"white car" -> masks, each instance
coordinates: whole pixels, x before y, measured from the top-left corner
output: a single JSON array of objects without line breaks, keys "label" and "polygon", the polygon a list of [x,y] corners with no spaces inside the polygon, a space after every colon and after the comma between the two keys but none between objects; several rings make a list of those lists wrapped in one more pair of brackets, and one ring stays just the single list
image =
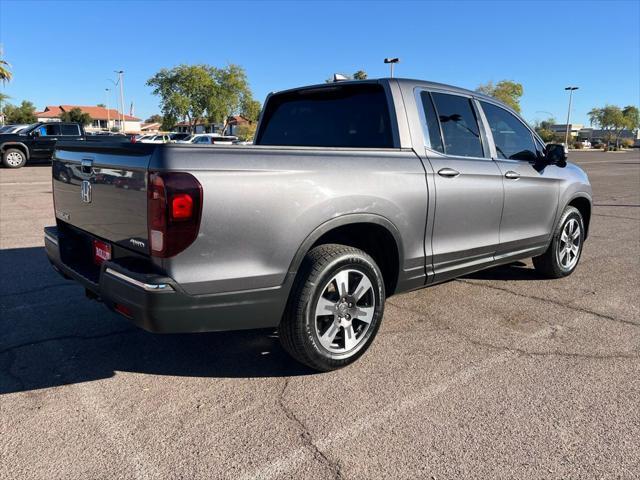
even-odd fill
[{"label": "white car", "polygon": [[159,134],[155,135],[149,137],[151,138],[143,138],[139,140],[138,141],[142,143],[158,143],[156,144],[165,143],[169,143],[171,140],[169,135],[167,134]]},{"label": "white car", "polygon": [[232,145],[234,141],[238,138],[234,136],[224,136],[217,134],[195,134],[186,138],[186,139],[177,141],[176,143],[204,144],[217,144]]},{"label": "white car", "polygon": [[21,130],[29,126],[28,124],[16,124],[14,125],[7,125],[0,127],[0,134],[10,134],[17,133]]}]

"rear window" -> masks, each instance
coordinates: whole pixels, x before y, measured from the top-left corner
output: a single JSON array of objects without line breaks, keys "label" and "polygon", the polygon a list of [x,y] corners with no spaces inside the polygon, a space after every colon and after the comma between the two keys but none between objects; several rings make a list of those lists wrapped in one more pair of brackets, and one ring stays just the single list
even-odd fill
[{"label": "rear window", "polygon": [[63,124],[61,127],[61,134],[64,135],[75,136],[79,136],[80,134],[79,126],[77,125],[69,125]]},{"label": "rear window", "polygon": [[387,100],[383,87],[377,84],[335,86],[291,92],[272,96],[269,101],[262,120],[262,126],[255,144],[267,145],[338,147],[371,148],[390,148],[394,146]]}]

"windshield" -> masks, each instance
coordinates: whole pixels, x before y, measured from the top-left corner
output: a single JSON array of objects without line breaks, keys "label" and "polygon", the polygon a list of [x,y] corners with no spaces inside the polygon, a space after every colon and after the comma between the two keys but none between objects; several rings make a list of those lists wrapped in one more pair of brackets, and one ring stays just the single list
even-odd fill
[{"label": "windshield", "polygon": [[195,136],[196,135],[190,135],[182,140],[189,142],[193,140],[194,140]]},{"label": "windshield", "polygon": [[17,133],[27,133],[32,130],[36,128],[36,127],[41,124],[38,123],[34,123],[36,124],[32,124],[28,125],[21,129],[16,132]]}]

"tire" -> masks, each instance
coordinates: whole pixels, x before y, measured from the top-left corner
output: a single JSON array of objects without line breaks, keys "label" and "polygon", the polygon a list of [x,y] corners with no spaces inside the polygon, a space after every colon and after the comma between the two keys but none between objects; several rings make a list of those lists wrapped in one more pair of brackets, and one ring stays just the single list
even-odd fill
[{"label": "tire", "polygon": [[[357,248],[335,244],[325,244],[312,249],[306,256],[296,277],[285,313],[280,326],[279,333],[282,346],[297,361],[319,371],[330,371],[349,365],[362,356],[372,342],[380,326],[384,310],[385,293],[383,277],[379,268],[371,257]],[[338,282],[348,288],[338,288]]]},{"label": "tire", "polygon": [[10,148],[5,150],[2,156],[2,162],[5,167],[10,168],[19,168],[23,167],[26,163],[27,159],[25,153],[18,149]]},{"label": "tire", "polygon": [[583,247],[585,231],[583,218],[579,210],[571,206],[567,206],[565,209],[555,230],[550,244],[546,252],[538,257],[533,257],[533,263],[535,268],[539,273],[548,278],[560,278],[568,276],[574,271],[578,264]]}]

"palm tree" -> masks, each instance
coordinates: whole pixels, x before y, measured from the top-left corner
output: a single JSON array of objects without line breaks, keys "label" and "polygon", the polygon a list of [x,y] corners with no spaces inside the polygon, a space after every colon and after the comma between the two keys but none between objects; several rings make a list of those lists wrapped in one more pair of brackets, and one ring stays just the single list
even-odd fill
[{"label": "palm tree", "polygon": [[7,61],[2,58],[1,58],[3,55],[3,51],[1,46],[0,45],[0,82],[1,80],[3,84],[4,83],[11,80],[12,76],[12,74],[10,70],[9,69],[10,65]]}]

